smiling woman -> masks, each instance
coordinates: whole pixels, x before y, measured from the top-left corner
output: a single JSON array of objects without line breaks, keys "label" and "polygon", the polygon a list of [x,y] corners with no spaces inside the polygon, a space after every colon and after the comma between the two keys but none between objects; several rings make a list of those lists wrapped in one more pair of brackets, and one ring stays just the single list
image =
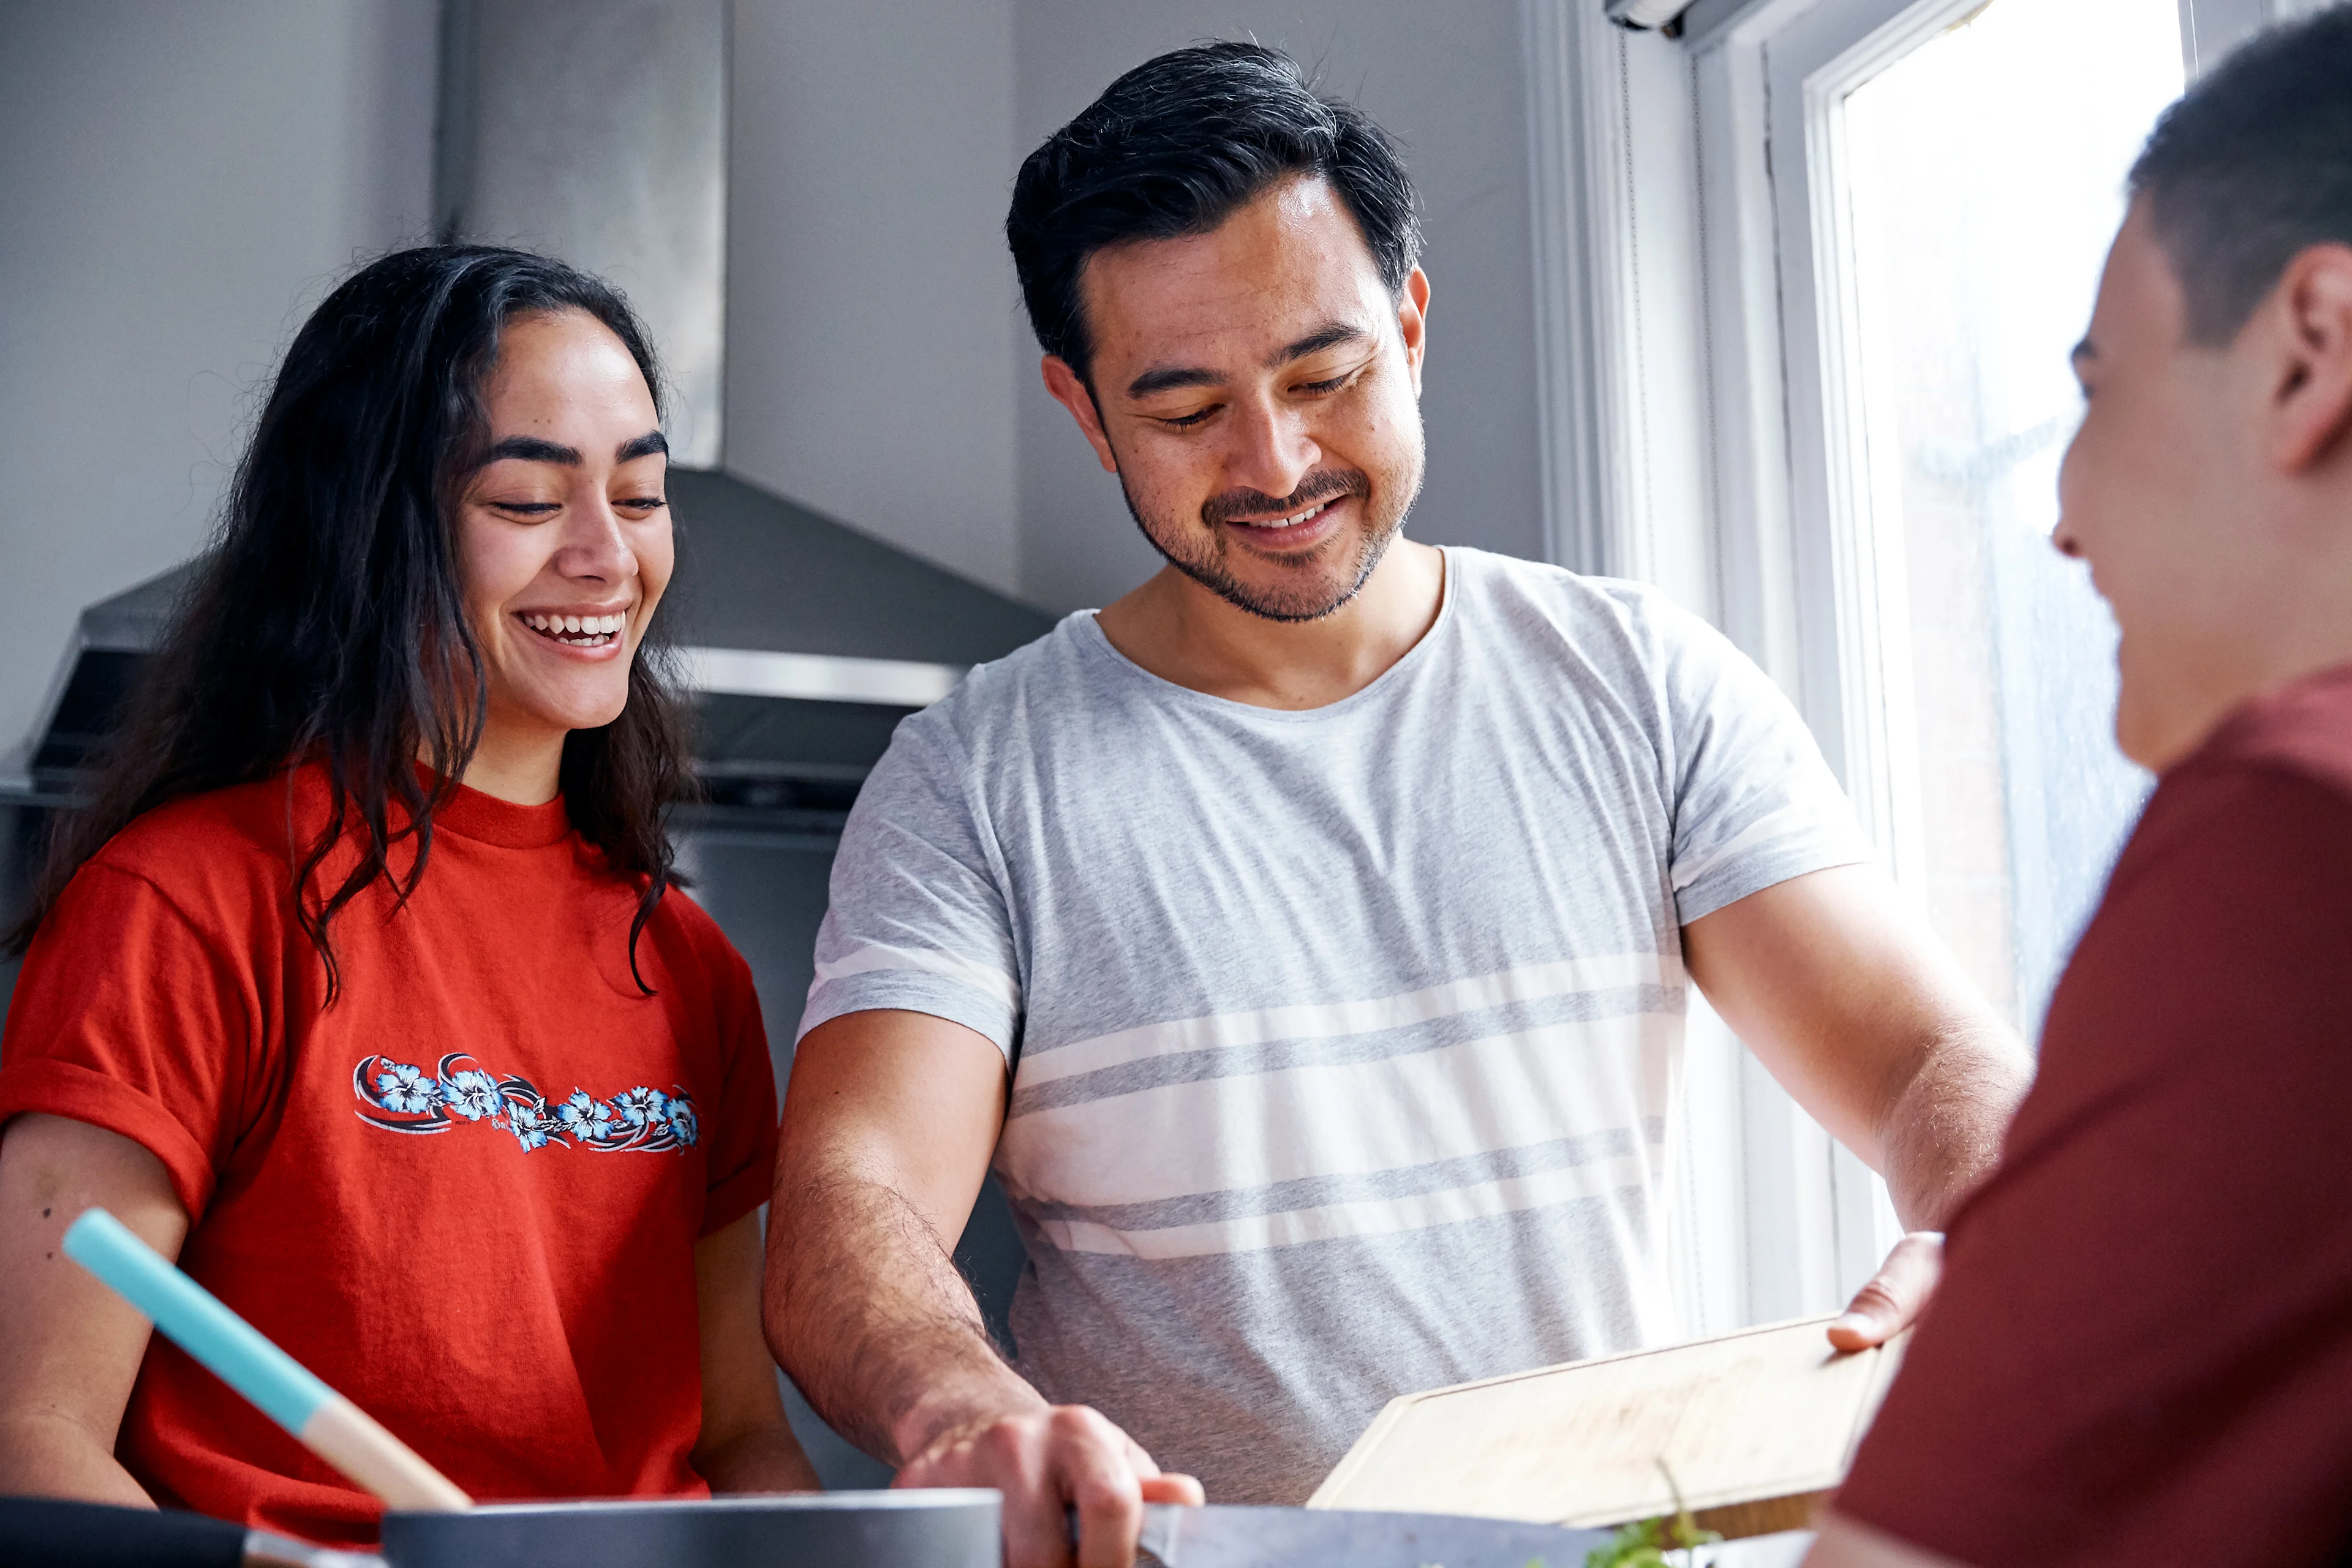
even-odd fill
[{"label": "smiling woman", "polygon": [[[662,492],[667,454],[647,376],[630,349],[602,319],[576,310],[530,316],[507,328],[488,388],[493,437],[458,502],[457,543],[467,625],[480,650],[487,687],[485,721],[467,777],[477,789],[526,804],[541,804],[556,795],[565,738],[612,724],[628,710],[630,672],[668,580],[674,557],[669,516]],[[656,684],[647,700],[667,703],[668,694]]]},{"label": "smiling woman", "polygon": [[320,1541],[369,1540],[377,1508],[173,1350],[60,1253],[62,1228],[101,1205],[478,1499],[811,1487],[758,1329],[756,1208],[767,1195],[776,1115],[768,1055],[747,966],[676,885],[660,814],[683,784],[685,748],[652,632],[673,561],[657,374],[646,337],[613,289],[555,261],[510,250],[439,246],[387,256],[336,289],[294,339],[241,468],[220,537],[90,805],[68,822],[35,897],[0,1065],[0,1492],[192,1508]]},{"label": "smiling woman", "polygon": [[[435,814],[464,782],[500,798],[541,805],[562,790],[574,824],[619,872],[642,879],[638,929],[670,886],[671,852],[658,814],[685,784],[685,744],[651,621],[672,561],[654,351],[623,300],[600,281],[542,257],[485,247],[436,247],[394,253],[341,284],[296,335],[239,472],[218,542],[165,645],[89,808],[65,823],[10,946],[23,948],[79,868],[134,818],[168,800],[278,776],[296,760],[313,763],[329,804],[295,873],[319,893],[295,915],[324,962],[330,997],[339,982],[330,923],[371,881],[390,877],[396,837],[416,847],[396,884],[411,890],[431,854]],[[561,679],[520,658],[510,614],[637,604],[624,658]],[[328,867],[329,853],[349,832],[357,858]]]}]

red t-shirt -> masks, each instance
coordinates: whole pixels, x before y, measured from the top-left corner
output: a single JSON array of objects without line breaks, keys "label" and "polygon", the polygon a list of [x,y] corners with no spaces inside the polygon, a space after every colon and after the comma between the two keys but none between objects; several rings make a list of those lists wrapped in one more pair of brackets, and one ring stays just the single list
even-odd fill
[{"label": "red t-shirt", "polygon": [[[291,916],[289,779],[173,803],[140,817],[80,869],[44,923],[17,978],[0,1048],[0,1118],[47,1111],[121,1132],[159,1156],[193,1222],[178,1261],[194,1278],[478,1499],[705,1492],[688,1460],[701,1420],[694,1243],[756,1209],[769,1192],[778,1116],[765,1037],[748,968],[706,914],[680,894],[665,897],[635,950],[651,998],[631,978],[627,937],[638,894],[571,830],[562,803],[526,808],[464,789],[437,816],[426,874],[404,909],[379,880],[331,923],[342,994],[323,1012],[324,968]],[[378,1507],[160,1336],[151,1342],[121,1427],[117,1456],[158,1501],[331,1542],[373,1540]],[[291,818],[305,845],[325,814],[322,775],[292,774]],[[329,887],[354,862],[331,858]]]},{"label": "red t-shirt", "polygon": [[2285,1568],[2336,1562],[2352,1535],[2352,667],[2304,681],[2243,710],[2161,781],[2053,1001],[2037,1081],[2010,1133],[2001,1167],[1951,1224],[1946,1279],[1838,1500],[1842,1511],[1910,1542],[1975,1565],[2200,1564]]}]

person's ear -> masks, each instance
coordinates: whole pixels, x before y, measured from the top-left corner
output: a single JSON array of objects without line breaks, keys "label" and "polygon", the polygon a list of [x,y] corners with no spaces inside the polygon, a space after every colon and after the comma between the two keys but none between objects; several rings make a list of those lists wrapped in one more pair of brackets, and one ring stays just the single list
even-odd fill
[{"label": "person's ear", "polygon": [[2285,349],[2273,386],[2270,414],[2272,459],[2285,472],[2301,473],[2327,462],[2352,437],[2352,246],[2334,242],[2310,247],[2294,258],[2282,276],[2270,302],[2284,327]]},{"label": "person's ear", "polygon": [[1067,363],[1057,355],[1045,355],[1041,368],[1045,386],[1050,395],[1069,411],[1097,454],[1104,470],[1117,474],[1118,464],[1102,426],[1099,411],[1090,389]]},{"label": "person's ear", "polygon": [[1422,377],[1426,348],[1426,323],[1431,288],[1425,273],[1416,266],[1407,279],[1397,303],[1399,325],[1414,393],[1418,396],[1422,388]]}]

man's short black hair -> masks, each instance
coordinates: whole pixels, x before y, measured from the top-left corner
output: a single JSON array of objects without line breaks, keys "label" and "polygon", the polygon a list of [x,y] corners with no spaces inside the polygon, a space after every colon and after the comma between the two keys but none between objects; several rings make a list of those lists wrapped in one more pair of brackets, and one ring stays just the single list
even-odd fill
[{"label": "man's short black hair", "polygon": [[2190,341],[2212,346],[2233,340],[2294,256],[2315,243],[2352,243],[2352,5],[2338,5],[2302,22],[2271,30],[2236,52],[2164,113],[2131,172],[2131,190],[2149,201],[2157,235],[2186,294]]},{"label": "man's short black hair", "polygon": [[1355,218],[1384,285],[1400,295],[1417,261],[1422,238],[1411,182],[1394,142],[1351,103],[1318,97],[1299,66],[1286,54],[1255,44],[1220,41],[1163,54],[1128,72],[1026,159],[1016,179],[1005,228],[1031,322],[1041,345],[1088,378],[1091,349],[1077,288],[1086,259],[1108,246],[1207,233],[1285,176],[1308,173],[1327,179]]}]

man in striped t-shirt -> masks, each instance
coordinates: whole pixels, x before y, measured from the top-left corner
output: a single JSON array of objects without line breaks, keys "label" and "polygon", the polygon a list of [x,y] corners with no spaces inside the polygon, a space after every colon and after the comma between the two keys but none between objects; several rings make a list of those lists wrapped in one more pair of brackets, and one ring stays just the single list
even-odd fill
[{"label": "man in striped t-shirt", "polygon": [[[900,727],[845,833],[788,1100],[770,1259],[770,1342],[820,1412],[919,1483],[1002,1487],[1012,1563],[1066,1563],[1066,1502],[1081,1515],[1080,1563],[1126,1563],[1141,1499],[1198,1496],[1183,1468],[1223,1501],[1298,1501],[1394,1394],[1642,1345],[1674,1335],[1659,1238],[1688,976],[1828,1126],[1886,1173],[1906,1218],[1932,1227],[1988,1164],[2025,1075],[2021,1052],[1870,868],[1845,803],[1791,707],[1727,641],[1648,589],[1400,536],[1423,468],[1418,395],[1428,296],[1402,166],[1360,113],[1315,98],[1285,58],[1223,44],[1164,56],[1125,78],[1024,166],[1008,226],[1053,393],[1068,406],[1170,567],[1101,613],[1078,614]],[[992,1163],[1028,1244],[1009,1365],[989,1344],[947,1249]],[[1917,1304],[1935,1253],[1919,1244],[1880,1310],[1849,1337],[1881,1336]]]}]

